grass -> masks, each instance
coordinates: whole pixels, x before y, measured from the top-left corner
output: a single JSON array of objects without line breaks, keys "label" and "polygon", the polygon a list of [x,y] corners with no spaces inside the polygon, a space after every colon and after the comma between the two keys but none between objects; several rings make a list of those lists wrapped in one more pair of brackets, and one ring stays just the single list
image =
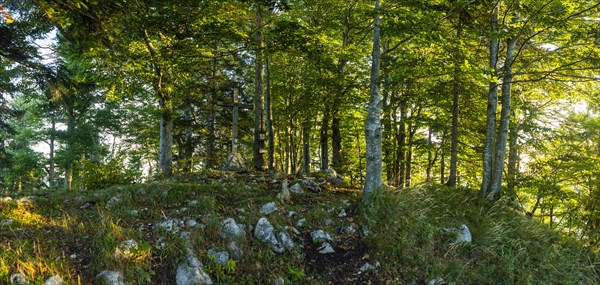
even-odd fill
[{"label": "grass", "polygon": [[[365,210],[365,220],[371,232],[367,237],[376,257],[382,264],[382,279],[395,280],[400,284],[420,284],[441,277],[449,284],[600,284],[598,272],[600,259],[576,241],[551,230],[546,226],[524,216],[510,207],[505,200],[493,204],[479,198],[476,193],[468,189],[455,189],[442,186],[405,190],[401,191],[387,190],[376,197],[373,205]],[[473,236],[473,244],[453,244],[454,235],[443,232],[443,228],[455,227],[466,223]]]},{"label": "grass", "polygon": [[[368,232],[362,242],[369,251],[355,255],[357,267],[343,273],[352,277],[366,260],[379,266],[369,277],[374,281],[386,284],[424,284],[431,279],[442,278],[449,284],[599,284],[598,257],[580,244],[518,213],[502,201],[492,204],[479,199],[476,193],[467,189],[451,189],[441,186],[404,190],[385,190],[376,196],[372,205],[353,212],[360,200],[360,193],[309,193],[300,196],[294,195],[292,201],[285,204],[276,202],[280,210],[267,218],[275,228],[290,231],[301,217],[308,221],[299,234],[292,234],[297,247],[289,253],[277,254],[247,233],[247,238],[236,240],[244,254],[242,258],[223,265],[215,265],[207,253],[212,248],[226,249],[229,242],[219,236],[220,221],[230,217],[247,226],[254,226],[261,216],[260,207],[267,202],[275,201],[278,186],[273,186],[269,177],[259,180],[252,177],[211,172],[128,186],[113,186],[99,191],[35,191],[12,195],[15,200],[0,202],[0,220],[13,219],[15,223],[0,228],[0,284],[8,283],[11,275],[18,272],[26,276],[30,284],[41,284],[50,276],[58,274],[69,284],[93,284],[95,276],[103,270],[120,270],[130,284],[172,284],[177,266],[186,255],[185,242],[178,234],[184,230],[190,232],[189,242],[215,284],[271,284],[280,276],[289,284],[314,284],[343,283],[338,276],[330,277],[321,269],[345,262],[342,252],[336,264],[330,259],[318,259],[316,265],[309,265],[309,260],[314,260],[302,243],[312,229],[322,229],[338,237],[337,242],[350,236],[336,233],[341,224],[338,214],[344,208],[349,215],[344,226],[352,225],[360,232]],[[473,244],[453,244],[454,234],[443,232],[442,228],[455,227],[466,223],[473,236]],[[186,222],[192,218],[204,227],[183,226],[177,234],[156,225],[168,219]],[[122,242],[134,239],[139,245],[126,256],[117,254]],[[30,195],[30,201],[18,198]],[[343,200],[348,200],[353,206],[346,206]],[[290,217],[289,210],[297,213]]]}]

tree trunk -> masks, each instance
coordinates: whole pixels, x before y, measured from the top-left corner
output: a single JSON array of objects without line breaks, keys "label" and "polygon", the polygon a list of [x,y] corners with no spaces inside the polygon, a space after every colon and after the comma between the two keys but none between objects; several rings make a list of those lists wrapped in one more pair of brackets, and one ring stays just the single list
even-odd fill
[{"label": "tree trunk", "polygon": [[274,134],[272,118],[272,107],[271,94],[270,75],[269,62],[268,57],[265,62],[266,72],[266,84],[265,105],[266,119],[268,142],[268,171],[274,171]]},{"label": "tree trunk", "polygon": [[397,148],[396,153],[397,151],[397,187],[401,188],[405,188],[406,168],[406,125],[408,114],[406,103],[406,99],[400,99],[400,120],[398,123]]},{"label": "tree trunk", "polygon": [[263,77],[264,79],[263,53],[262,49],[263,45],[262,22],[263,20],[260,5],[257,4],[256,13],[257,25],[258,27],[256,31],[256,41],[255,76],[255,96],[254,100],[255,118],[254,130],[253,153],[253,162],[255,170],[263,171],[264,165],[264,158],[262,153],[262,149],[264,142],[264,137],[260,137],[264,134],[263,101]]},{"label": "tree trunk", "polygon": [[184,172],[191,172],[193,165],[193,153],[194,149],[192,129],[191,125],[193,120],[192,115],[191,106],[187,106],[184,112],[185,128],[184,126],[185,137],[183,153],[184,166],[183,169]]},{"label": "tree trunk", "polygon": [[56,127],[56,122],[54,117],[52,115],[51,120],[51,129],[49,147],[49,172],[48,170],[49,176],[49,188],[54,190],[55,186],[55,151]]},{"label": "tree trunk", "polygon": [[325,108],[324,113],[323,119],[321,123],[320,141],[321,153],[321,163],[320,170],[323,171],[329,169],[329,150],[328,143],[329,123],[330,117],[329,108]]},{"label": "tree trunk", "polygon": [[442,134],[442,137],[440,147],[440,181],[442,184],[445,180],[445,169],[446,165],[445,160],[445,153],[444,149],[446,141],[447,132],[445,129]]},{"label": "tree trunk", "polygon": [[153,86],[155,92],[159,99],[159,104],[161,111],[160,127],[159,158],[159,174],[170,175],[172,174],[172,159],[173,125],[173,106],[171,97],[165,89],[166,82],[169,82],[169,74],[158,64],[158,54],[151,41],[147,30],[143,30],[143,37],[148,51],[152,59],[152,67],[154,75]]},{"label": "tree trunk", "polygon": [[493,166],[492,179],[490,186],[490,189],[486,195],[486,198],[494,201],[500,198],[500,194],[506,149],[509,124],[510,120],[511,106],[511,91],[512,81],[514,76],[512,72],[512,65],[514,61],[515,50],[518,37],[516,37],[508,40],[507,49],[507,56],[505,61],[502,88],[502,106],[500,118],[500,123],[497,137],[495,157]]},{"label": "tree trunk", "polygon": [[380,0],[375,0],[374,28],[373,46],[372,57],[372,64],[370,78],[370,97],[367,116],[365,120],[366,159],[366,172],[364,190],[363,201],[368,203],[373,195],[382,185],[382,149],[381,106],[382,102],[379,90],[380,62],[380,37],[379,16]]},{"label": "tree trunk", "polygon": [[310,171],[311,160],[310,159],[310,132],[311,126],[310,122],[306,122],[303,124],[302,133],[303,152],[302,154],[303,158],[302,171],[304,174],[308,174]]},{"label": "tree trunk", "polygon": [[451,187],[455,187],[457,180],[458,150],[459,108],[459,97],[461,89],[461,70],[460,66],[463,62],[463,59],[460,41],[462,38],[462,26],[463,18],[462,16],[463,12],[459,10],[459,16],[456,34],[456,39],[459,39],[456,49],[453,84],[453,98],[452,115],[451,138],[450,168],[449,178],[446,184]]},{"label": "tree trunk", "polygon": [[206,120],[207,132],[205,148],[205,169],[210,169],[214,168],[215,160],[215,154],[214,152],[216,136],[215,131],[215,102],[217,95],[218,86],[217,77],[217,63],[216,58],[213,58],[212,61],[211,85],[210,92],[206,94],[207,98],[206,111]]},{"label": "tree trunk", "polygon": [[[516,197],[515,187],[519,169],[518,168],[519,156],[518,147],[518,129],[517,125],[513,123],[509,129],[509,155],[508,159],[507,180],[507,192],[514,200]],[[514,110],[512,113],[513,120],[516,121]]]},{"label": "tree trunk", "polygon": [[[412,173],[412,168],[413,148],[414,136],[417,130],[417,129],[416,125],[410,125],[408,126],[409,130],[409,135],[407,144],[406,159],[406,168],[405,183],[405,187],[410,187],[411,185]],[[420,110],[418,110],[416,116],[419,116],[420,112]]]},{"label": "tree trunk", "polygon": [[487,104],[486,127],[486,139],[483,156],[483,168],[481,190],[482,196],[487,196],[492,178],[493,156],[496,131],[496,116],[498,100],[497,89],[498,89],[498,85],[496,77],[498,72],[496,72],[499,50],[499,41],[496,37],[498,18],[498,8],[497,4],[494,8],[491,18],[491,29],[492,33],[490,41],[489,68],[489,82]]},{"label": "tree trunk", "polygon": [[159,163],[160,173],[166,175],[172,175],[172,156],[173,134],[173,107],[171,98],[166,94],[162,94],[159,103],[161,110],[160,130]]}]

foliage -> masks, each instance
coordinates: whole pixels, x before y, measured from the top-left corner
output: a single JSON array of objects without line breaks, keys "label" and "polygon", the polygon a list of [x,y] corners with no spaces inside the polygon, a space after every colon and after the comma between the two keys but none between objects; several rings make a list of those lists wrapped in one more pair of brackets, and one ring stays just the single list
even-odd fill
[{"label": "foliage", "polygon": [[81,184],[84,189],[95,190],[106,188],[115,185],[125,185],[133,183],[139,175],[134,171],[126,168],[123,160],[118,158],[110,160],[106,163],[99,163],[87,160],[82,162],[82,170],[80,174],[82,176],[81,180]]}]

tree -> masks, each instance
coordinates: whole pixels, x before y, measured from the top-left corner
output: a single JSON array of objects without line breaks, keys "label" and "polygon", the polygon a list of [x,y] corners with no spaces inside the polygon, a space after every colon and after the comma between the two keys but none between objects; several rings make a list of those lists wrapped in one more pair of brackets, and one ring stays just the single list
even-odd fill
[{"label": "tree", "polygon": [[374,19],[372,62],[370,82],[370,97],[367,116],[365,120],[366,159],[366,173],[363,198],[363,201],[368,202],[371,197],[382,185],[382,154],[381,143],[382,139],[381,118],[381,108],[382,100],[379,92],[380,60],[380,35],[379,18],[380,0],[375,0]]}]

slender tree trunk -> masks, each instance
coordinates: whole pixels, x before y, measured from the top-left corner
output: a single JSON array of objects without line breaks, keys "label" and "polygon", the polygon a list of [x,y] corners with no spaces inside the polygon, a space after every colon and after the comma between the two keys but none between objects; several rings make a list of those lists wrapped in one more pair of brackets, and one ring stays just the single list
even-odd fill
[{"label": "slender tree trunk", "polygon": [[452,115],[451,138],[450,168],[449,178],[446,184],[452,187],[456,186],[457,178],[458,152],[459,110],[459,97],[461,90],[461,70],[460,65],[463,63],[462,48],[460,43],[462,39],[462,32],[463,12],[459,10],[458,28],[457,26],[456,37],[458,41],[456,49],[453,84],[453,100]]},{"label": "slender tree trunk", "polygon": [[[509,128],[509,155],[508,159],[507,180],[507,192],[513,199],[517,197],[516,196],[515,187],[519,169],[518,168],[519,157],[518,148],[518,129],[517,125],[513,123]],[[513,121],[514,123],[516,120],[514,110],[512,113]]]},{"label": "slender tree trunk", "polygon": [[159,166],[162,174],[168,175],[172,174],[172,156],[173,134],[173,105],[170,96],[164,94],[159,101],[161,109],[160,134],[159,161],[160,165]]},{"label": "slender tree trunk", "polygon": [[507,140],[511,109],[511,91],[512,81],[514,76],[512,72],[512,65],[514,61],[515,50],[518,37],[516,37],[508,40],[507,49],[507,55],[504,67],[504,73],[502,85],[502,107],[500,117],[500,123],[497,137],[495,157],[492,175],[492,179],[489,192],[487,193],[486,198],[490,200],[496,200],[500,198],[500,193],[504,166],[504,162],[506,151]]},{"label": "slender tree trunk", "polygon": [[444,130],[442,134],[442,138],[440,148],[440,181],[442,184],[445,180],[445,170],[446,166],[445,159],[445,144],[447,140],[446,138],[447,134],[446,130]]},{"label": "slender tree trunk", "polygon": [[253,161],[255,170],[263,171],[264,166],[264,158],[261,149],[265,140],[260,136],[264,133],[263,94],[263,82],[264,74],[263,53],[262,48],[263,48],[262,19],[262,12],[259,4],[257,4],[256,13],[257,25],[258,27],[256,31],[256,42],[257,46],[256,50],[255,67],[255,96],[254,101],[255,117],[254,132],[253,155]]},{"label": "slender tree trunk", "polygon": [[434,158],[432,152],[433,146],[432,137],[433,133],[431,127],[429,127],[428,130],[427,145],[428,143],[427,157],[427,161],[428,161],[426,169],[426,180],[429,184],[432,180],[432,178],[431,174],[434,162]]},{"label": "slender tree trunk", "polygon": [[343,173],[342,164],[343,166],[342,155],[342,145],[341,128],[341,124],[339,116],[339,111],[337,111],[333,113],[332,124],[332,167],[338,172]]},{"label": "slender tree trunk", "polygon": [[310,134],[311,126],[310,122],[306,122],[303,124],[302,133],[303,152],[302,154],[303,158],[302,171],[304,174],[308,174],[310,171],[311,162],[310,153]]},{"label": "slender tree trunk", "polygon": [[329,149],[328,145],[329,129],[329,123],[330,117],[329,108],[325,108],[324,113],[323,119],[321,123],[320,141],[321,153],[321,163],[320,170],[324,171],[329,168]]},{"label": "slender tree trunk", "polygon": [[370,98],[368,108],[367,116],[365,120],[366,160],[366,172],[364,190],[363,201],[368,203],[372,195],[382,186],[382,146],[381,111],[382,103],[379,91],[380,63],[380,35],[379,18],[380,0],[375,0],[374,30],[371,73],[370,78]]},{"label": "slender tree trunk", "polygon": [[184,126],[185,137],[183,158],[184,160],[184,169],[183,167],[184,172],[191,172],[193,165],[193,156],[194,146],[192,128],[192,120],[193,122],[191,107],[187,106],[184,112],[185,128]]},{"label": "slender tree trunk", "polygon": [[496,116],[498,100],[497,90],[498,88],[497,77],[497,71],[496,73],[499,51],[499,41],[496,37],[498,21],[498,16],[499,4],[496,4],[491,15],[491,29],[492,33],[490,41],[489,68],[489,82],[487,104],[486,127],[486,139],[483,156],[483,168],[481,190],[482,196],[487,196],[492,178],[494,143],[496,139]]},{"label": "slender tree trunk", "polygon": [[[405,184],[406,188],[411,186],[412,172],[412,168],[413,148],[414,136],[417,130],[416,126],[411,126],[409,123],[409,134],[407,146],[406,157],[406,167]],[[419,116],[420,110],[417,112],[417,116]]]},{"label": "slender tree trunk", "polygon": [[408,112],[405,99],[401,99],[400,104],[400,122],[398,122],[397,150],[397,163],[398,167],[397,176],[397,185],[400,189],[405,187],[406,170],[406,152],[407,148],[406,139],[407,137],[406,132]]},{"label": "slender tree trunk", "polygon": [[272,108],[271,93],[270,76],[269,61],[267,57],[265,62],[266,74],[266,87],[265,102],[266,106],[265,107],[266,119],[268,142],[268,171],[274,171],[274,135],[272,117]]},{"label": "slender tree trunk", "polygon": [[211,86],[210,91],[206,94],[207,98],[206,111],[206,120],[207,132],[205,148],[205,169],[210,169],[214,168],[215,162],[215,153],[214,153],[216,137],[215,128],[215,102],[217,95],[218,86],[217,75],[217,62],[215,57],[212,60],[211,82]]},{"label": "slender tree trunk", "polygon": [[51,131],[50,135],[49,152],[49,188],[54,190],[55,186],[55,150],[56,128],[56,122],[54,116],[52,116],[51,119]]}]

